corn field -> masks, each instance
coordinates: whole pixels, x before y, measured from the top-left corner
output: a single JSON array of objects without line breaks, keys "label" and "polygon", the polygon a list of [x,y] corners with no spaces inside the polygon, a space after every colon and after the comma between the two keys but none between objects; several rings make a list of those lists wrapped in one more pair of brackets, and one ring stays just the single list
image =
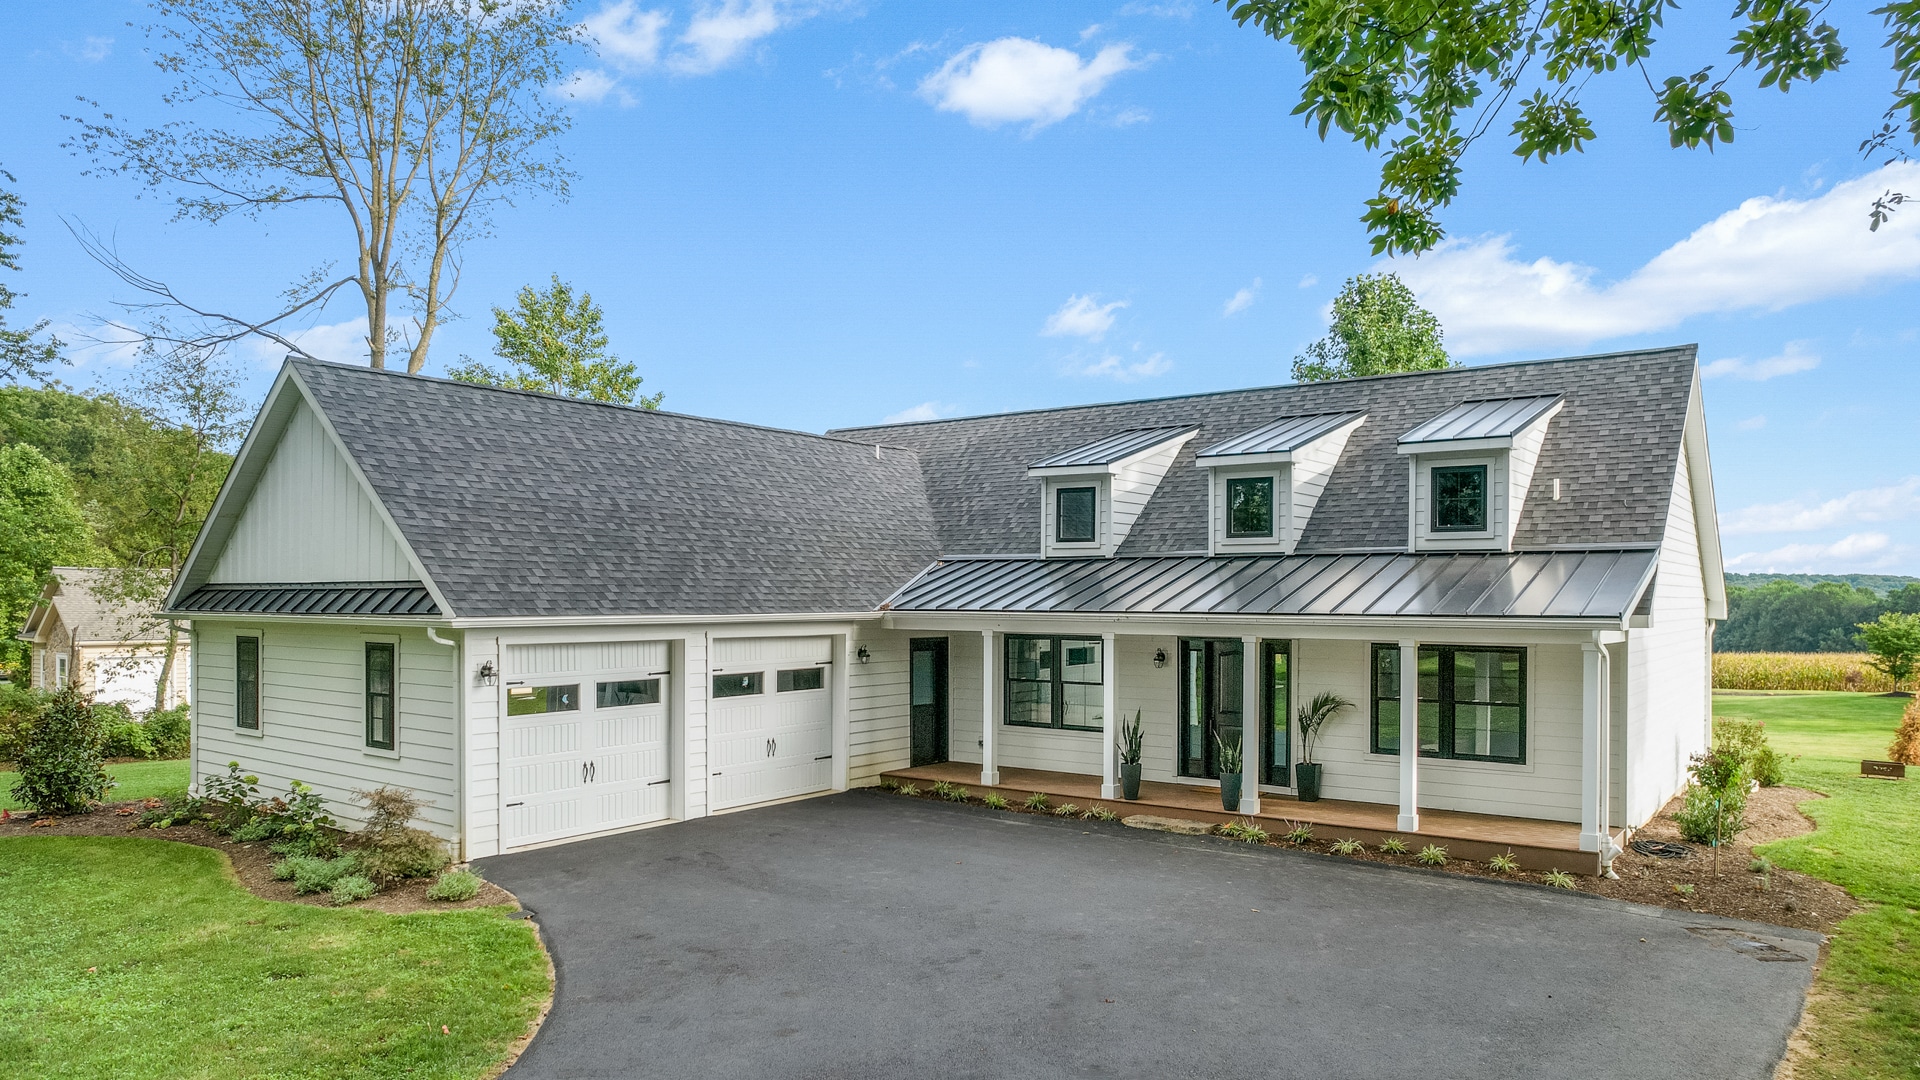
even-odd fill
[{"label": "corn field", "polygon": [[1718,689],[1855,691],[1882,693],[1898,689],[1890,678],[1867,663],[1867,653],[1714,653],[1713,660],[1713,686]]}]

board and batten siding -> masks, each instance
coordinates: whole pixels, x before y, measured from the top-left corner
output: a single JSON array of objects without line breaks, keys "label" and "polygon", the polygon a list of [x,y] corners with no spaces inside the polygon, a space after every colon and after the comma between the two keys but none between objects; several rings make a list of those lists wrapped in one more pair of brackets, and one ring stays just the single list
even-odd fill
[{"label": "board and batten siding", "polygon": [[312,409],[302,401],[291,418],[227,540],[208,580],[215,583],[257,583],[345,581],[405,581],[418,579],[410,560]]},{"label": "board and batten siding", "polygon": [[1687,454],[1683,450],[1678,460],[1655,584],[1650,627],[1630,630],[1625,650],[1630,674],[1626,699],[1625,762],[1618,770],[1626,790],[1614,792],[1626,813],[1624,824],[1637,826],[1652,818],[1684,785],[1690,756],[1706,750],[1710,737],[1708,690],[1711,681],[1706,594]]},{"label": "board and batten siding", "polygon": [[[421,630],[247,623],[196,619],[194,670],[195,687],[193,780],[197,785],[210,775],[224,775],[229,761],[238,761],[243,773],[259,775],[262,794],[284,793],[293,779],[312,785],[329,802],[329,811],[346,827],[358,827],[364,820],[352,793],[385,785],[409,789],[425,803],[416,823],[443,838],[456,839],[459,826],[457,650],[430,642]],[[365,746],[365,643],[397,640],[396,751],[388,754]],[[261,631],[261,728],[258,735],[234,728],[235,637],[242,631]]]}]

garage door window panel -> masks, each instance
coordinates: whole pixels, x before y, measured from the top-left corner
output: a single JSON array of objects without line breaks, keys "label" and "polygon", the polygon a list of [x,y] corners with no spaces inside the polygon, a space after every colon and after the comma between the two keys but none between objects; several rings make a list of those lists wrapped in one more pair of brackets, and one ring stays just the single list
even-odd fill
[{"label": "garage door window panel", "polygon": [[579,699],[579,683],[535,686],[510,686],[508,690],[508,715],[530,715],[547,713],[576,711],[580,708]]},{"label": "garage door window panel", "polygon": [[737,697],[759,695],[763,693],[763,673],[759,672],[714,676],[712,680],[712,696],[718,698]]},{"label": "garage door window panel", "polygon": [[596,709],[620,708],[658,704],[661,699],[660,695],[661,681],[657,678],[636,680],[622,680],[596,683]]},{"label": "garage door window panel", "polygon": [[789,670],[782,670],[777,673],[777,692],[783,693],[824,689],[824,668],[816,667]]}]

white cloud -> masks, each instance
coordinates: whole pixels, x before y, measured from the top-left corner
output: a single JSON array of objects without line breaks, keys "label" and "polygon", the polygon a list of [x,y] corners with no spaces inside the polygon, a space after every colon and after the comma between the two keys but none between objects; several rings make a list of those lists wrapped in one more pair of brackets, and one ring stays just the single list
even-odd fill
[{"label": "white cloud", "polygon": [[1114,115],[1109,122],[1113,127],[1129,127],[1134,125],[1151,121],[1152,115],[1149,111],[1136,107],[1129,107]]},{"label": "white cloud", "polygon": [[1222,313],[1223,317],[1230,317],[1247,309],[1254,303],[1262,286],[1262,280],[1256,277],[1250,285],[1240,289],[1224,303]]},{"label": "white cloud", "polygon": [[611,97],[621,105],[629,107],[637,103],[632,95],[623,88],[616,77],[603,70],[593,69],[579,69],[572,73],[553,90],[557,96],[570,100],[592,103],[600,103]]},{"label": "white cloud", "polygon": [[705,7],[694,15],[687,29],[679,38],[679,46],[669,60],[669,67],[679,74],[706,74],[723,68],[740,57],[753,45],[774,33],[790,21],[793,13],[771,0],[725,0],[721,4]]},{"label": "white cloud", "polygon": [[1829,544],[1790,544],[1768,551],[1739,554],[1727,560],[1726,567],[1730,571],[1782,573],[1803,572],[1819,573],[1854,572],[1883,569],[1896,565],[1902,557],[1903,549],[1895,547],[1888,536],[1882,533],[1856,533]]},{"label": "white cloud", "polygon": [[1778,310],[1829,297],[1852,293],[1920,274],[1920,214],[1899,213],[1876,233],[1866,229],[1869,202],[1888,188],[1911,191],[1920,186],[1920,163],[1896,163],[1836,186],[1809,200],[1753,197],[1695,231],[1619,281],[1599,283],[1594,267],[1542,257],[1524,262],[1508,235],[1449,241],[1420,258],[1392,260],[1391,265],[1446,327],[1449,348],[1462,355],[1570,345],[1671,328],[1694,316],[1752,309]]},{"label": "white cloud", "polygon": [[1796,341],[1787,344],[1780,355],[1750,362],[1740,358],[1727,358],[1714,361],[1704,366],[1701,373],[1705,378],[1733,377],[1749,381],[1764,381],[1781,376],[1811,370],[1820,365],[1821,357],[1807,350],[1808,342]]},{"label": "white cloud", "polygon": [[1765,415],[1757,415],[1737,422],[1736,429],[1744,431],[1760,430],[1766,426],[1768,419]]},{"label": "white cloud", "polygon": [[1125,5],[1117,12],[1121,16],[1148,16],[1187,19],[1193,15],[1195,9],[1191,3],[1183,2],[1141,2],[1135,1]]},{"label": "white cloud", "polygon": [[882,422],[887,424],[923,422],[939,419],[942,412],[942,405],[933,401],[928,401],[886,416]]},{"label": "white cloud", "polygon": [[[304,351],[318,359],[351,364],[366,364],[368,357],[367,334],[368,322],[364,315],[334,324],[322,324],[295,330],[281,329],[282,335],[296,343]],[[277,369],[289,352],[286,347],[268,339],[256,336],[248,338],[242,347],[244,355],[262,369]],[[394,351],[389,348],[389,361],[394,358]],[[404,362],[404,350],[399,357]]]},{"label": "white cloud", "polygon": [[48,335],[65,343],[63,354],[74,368],[106,367],[111,368],[131,368],[140,362],[139,333],[132,328],[112,322],[89,326],[81,326],[71,322],[56,322],[48,327]]},{"label": "white cloud", "polygon": [[1896,520],[1920,514],[1920,476],[1914,476],[1894,485],[1858,490],[1815,504],[1794,500],[1751,506],[1721,517],[1721,530],[1724,535],[1811,531],[1859,522],[1868,523]]},{"label": "white cloud", "polygon": [[1075,336],[1098,342],[1111,327],[1116,319],[1115,312],[1127,306],[1127,301],[1116,301],[1101,306],[1093,295],[1073,295],[1057,310],[1048,317],[1041,331],[1042,336]]},{"label": "white cloud", "polygon": [[919,84],[920,94],[942,111],[961,113],[977,126],[992,127],[1011,122],[1030,122],[1035,131],[1074,114],[1115,76],[1142,65],[1131,57],[1131,45],[1117,44],[1104,47],[1089,60],[1075,52],[1028,39],[1012,37],[967,46]]},{"label": "white cloud", "polygon": [[1297,287],[1303,289],[1309,288],[1317,284],[1319,279],[1313,273],[1309,273],[1302,276],[1298,283]]},{"label": "white cloud", "polygon": [[68,55],[86,62],[97,63],[105,60],[110,56],[114,43],[114,38],[107,36],[98,36],[88,35],[78,44],[69,42],[62,45],[62,51]]},{"label": "white cloud", "polygon": [[1115,354],[1108,354],[1076,364],[1071,370],[1073,374],[1092,377],[1109,377],[1122,382],[1132,382],[1164,374],[1173,366],[1163,353],[1155,353],[1145,358],[1129,361]]},{"label": "white cloud", "polygon": [[599,11],[583,20],[582,26],[597,41],[599,54],[615,65],[626,70],[644,70],[653,67],[659,60],[665,30],[671,18],[666,11],[641,9],[631,0],[603,4]]}]

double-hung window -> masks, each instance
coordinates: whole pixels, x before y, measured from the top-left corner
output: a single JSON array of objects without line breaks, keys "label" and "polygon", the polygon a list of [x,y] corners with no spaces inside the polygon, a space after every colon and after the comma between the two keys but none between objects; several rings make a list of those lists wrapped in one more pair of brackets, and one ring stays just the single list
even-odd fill
[{"label": "double-hung window", "polygon": [[242,730],[256,731],[260,730],[260,637],[242,634],[235,639],[235,726]]},{"label": "double-hung window", "polygon": [[370,748],[390,751],[395,749],[396,655],[396,646],[390,642],[366,642],[365,647],[365,745]]},{"label": "double-hung window", "polygon": [[[1418,735],[1420,756],[1524,764],[1526,745],[1526,650],[1465,646],[1421,647],[1418,652]],[[1378,754],[1398,754],[1402,735],[1400,691],[1400,648],[1394,645],[1376,644],[1373,649],[1371,750]]]},{"label": "double-hung window", "polygon": [[1092,486],[1058,487],[1055,492],[1056,502],[1055,543],[1093,543],[1098,539],[1097,524],[1098,490]]},{"label": "double-hung window", "polygon": [[1006,641],[1005,709],[1004,722],[1009,725],[1101,731],[1103,724],[1103,641],[1098,638],[1053,637],[1008,635]]},{"label": "double-hung window", "polygon": [[1274,477],[1270,476],[1229,478],[1225,483],[1226,499],[1227,537],[1232,538],[1271,538],[1274,534]]},{"label": "double-hung window", "polygon": [[1488,467],[1484,465],[1433,467],[1430,472],[1430,527],[1432,532],[1482,532],[1488,529]]}]

